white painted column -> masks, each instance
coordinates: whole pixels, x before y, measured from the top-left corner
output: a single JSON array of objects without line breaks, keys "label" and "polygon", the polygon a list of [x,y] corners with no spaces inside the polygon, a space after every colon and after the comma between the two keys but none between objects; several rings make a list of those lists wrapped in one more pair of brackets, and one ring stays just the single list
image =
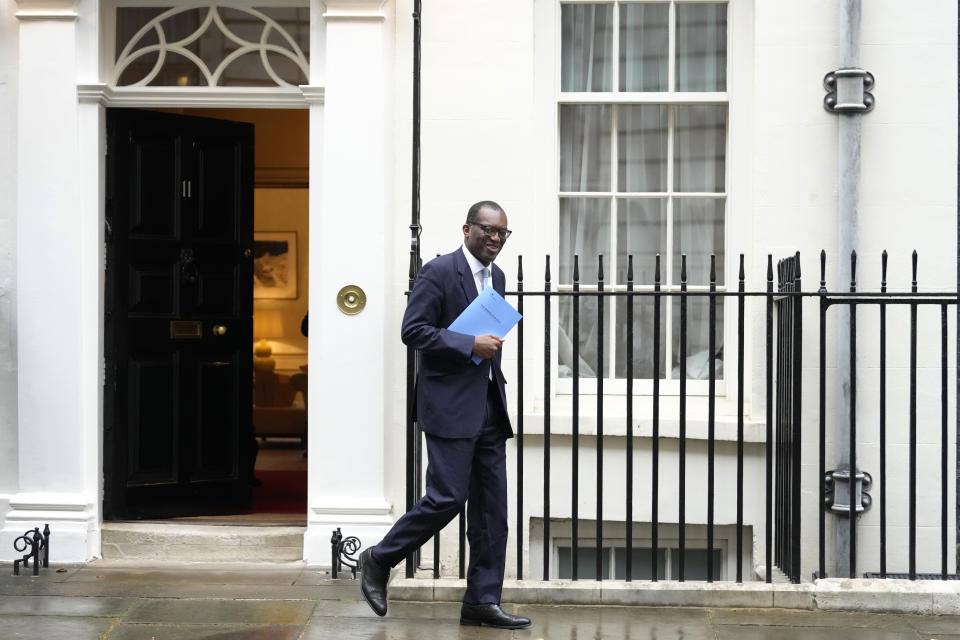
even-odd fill
[{"label": "white painted column", "polygon": [[86,454],[91,433],[96,437],[95,425],[88,424],[89,404],[82,396],[89,392],[91,367],[84,367],[83,354],[88,351],[83,330],[84,293],[90,294],[83,280],[82,208],[78,203],[80,179],[76,51],[76,13],[73,0],[17,0],[19,28],[17,139],[17,351],[19,488],[11,500],[0,534],[0,554],[12,555],[12,539],[29,528],[49,523],[52,531],[52,562],[78,562],[98,554],[96,472]]},{"label": "white painted column", "polygon": [[[398,328],[386,326],[389,296],[401,293],[386,290],[388,166],[391,157],[387,116],[393,77],[384,60],[389,38],[383,0],[328,0],[314,3],[315,29],[311,84],[324,86],[324,103],[311,106],[310,199],[309,475],[308,522],[304,553],[308,564],[329,565],[331,531],[339,526],[345,536],[358,536],[365,548],[379,541],[393,522],[389,503],[385,500],[384,448],[386,335],[397,335]],[[355,315],[346,315],[337,306],[337,292],[345,285],[358,285],[366,293],[366,309]]]}]

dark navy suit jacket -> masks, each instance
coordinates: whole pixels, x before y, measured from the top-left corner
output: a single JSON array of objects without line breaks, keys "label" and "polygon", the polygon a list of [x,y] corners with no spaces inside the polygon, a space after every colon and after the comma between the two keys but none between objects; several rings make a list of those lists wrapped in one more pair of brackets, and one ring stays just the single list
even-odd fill
[{"label": "dark navy suit jacket", "polygon": [[[418,376],[414,411],[421,430],[430,435],[446,438],[471,438],[478,435],[483,425],[486,409],[489,362],[492,366],[493,378],[506,411],[505,381],[501,369],[501,350],[490,360],[484,360],[478,365],[471,360],[474,336],[446,330],[478,294],[475,279],[461,248],[454,252],[435,258],[422,267],[409,298],[402,325],[402,339],[405,344],[419,350],[422,355]],[[502,296],[505,291],[505,274],[496,264],[491,264],[493,287]],[[508,419],[505,415],[505,426],[509,436],[514,435]]]}]

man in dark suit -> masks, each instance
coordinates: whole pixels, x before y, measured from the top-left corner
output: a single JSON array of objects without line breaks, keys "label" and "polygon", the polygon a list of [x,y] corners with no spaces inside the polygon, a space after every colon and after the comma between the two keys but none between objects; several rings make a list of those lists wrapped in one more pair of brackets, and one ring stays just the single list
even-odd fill
[{"label": "man in dark suit", "polygon": [[[487,285],[503,295],[506,286],[503,271],[493,264],[509,234],[505,212],[494,201],[481,201],[470,207],[463,227],[464,245],[453,252],[430,261],[422,268],[409,299],[402,325],[402,342],[419,350],[422,356],[417,385],[415,409],[420,429],[425,433],[428,453],[425,496],[398,520],[380,543],[360,554],[362,595],[377,615],[384,616],[387,610],[387,584],[391,569],[436,534],[467,505],[470,558],[460,624],[513,629],[529,627],[530,619],[509,614],[500,608],[508,528],[505,440],[514,435],[506,411],[505,381],[501,369],[501,340],[493,335],[471,336],[446,329]],[[475,354],[482,359],[478,365],[472,361]]]}]

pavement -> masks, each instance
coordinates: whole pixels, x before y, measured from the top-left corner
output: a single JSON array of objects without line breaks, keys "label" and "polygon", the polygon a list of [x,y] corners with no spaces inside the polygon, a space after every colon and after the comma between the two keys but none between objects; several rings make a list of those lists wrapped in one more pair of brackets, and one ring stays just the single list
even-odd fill
[{"label": "pavement", "polygon": [[350,578],[333,580],[327,571],[298,564],[193,564],[148,566],[128,563],[99,561],[85,565],[44,569],[39,577],[13,576],[10,564],[0,565],[0,639],[25,638],[49,640],[213,639],[220,640],[431,640],[435,639],[690,640],[820,639],[825,640],[960,640],[960,616],[946,616],[764,609],[547,605],[503,605],[510,611],[531,617],[534,625],[527,630],[508,631],[458,626],[459,604],[447,602],[391,602],[387,618],[377,618],[360,598],[358,583]]}]

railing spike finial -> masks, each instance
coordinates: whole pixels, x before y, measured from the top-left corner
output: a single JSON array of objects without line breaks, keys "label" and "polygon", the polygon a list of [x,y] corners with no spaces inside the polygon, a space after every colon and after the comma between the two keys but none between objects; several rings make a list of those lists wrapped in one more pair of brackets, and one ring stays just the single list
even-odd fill
[{"label": "railing spike finial", "polygon": [[603,254],[598,254],[598,282],[602,283],[605,279],[604,277]]},{"label": "railing spike finial", "polygon": [[745,282],[745,260],[744,255],[742,252],[739,256],[739,280],[741,283]]},{"label": "railing spike finial", "polygon": [[580,279],[579,270],[579,255],[574,253],[573,277],[573,282],[578,283]]},{"label": "railing spike finial", "polygon": [[716,255],[713,253],[711,253],[710,258],[710,284],[716,284]]},{"label": "railing spike finial", "polygon": [[518,272],[517,279],[518,283],[523,283],[523,271],[522,254],[518,256]]},{"label": "railing spike finial", "polygon": [[851,250],[851,281],[850,285],[853,292],[856,288],[856,279],[857,257],[856,250]]},{"label": "railing spike finial", "polygon": [[916,250],[913,250],[912,255],[912,292],[917,292],[918,284],[918,280],[917,276],[918,272],[918,254]]},{"label": "railing spike finial", "polygon": [[826,254],[825,250],[821,250],[820,255],[820,286],[819,293],[827,293],[825,276],[826,258]]},{"label": "railing spike finial", "polygon": [[887,286],[887,279],[888,257],[888,252],[884,249],[881,255],[881,267],[882,271],[881,280],[881,287],[884,292]]},{"label": "railing spike finial", "polygon": [[633,254],[628,255],[628,260],[627,279],[628,283],[632,283],[634,279]]},{"label": "railing spike finial", "polygon": [[681,283],[685,283],[687,280],[687,256],[685,253],[681,255]]},{"label": "railing spike finial", "polygon": [[655,259],[655,284],[660,284],[661,280],[661,254],[657,252]]},{"label": "railing spike finial", "polygon": [[800,262],[800,252],[796,250],[795,254],[794,269],[794,273],[795,279],[799,279],[801,275]]},{"label": "railing spike finial", "polygon": [[773,266],[772,254],[768,254],[767,269],[767,282],[773,282],[774,277]]},{"label": "railing spike finial", "polygon": [[547,253],[545,263],[545,282],[548,283],[551,281],[550,260],[550,255]]}]

